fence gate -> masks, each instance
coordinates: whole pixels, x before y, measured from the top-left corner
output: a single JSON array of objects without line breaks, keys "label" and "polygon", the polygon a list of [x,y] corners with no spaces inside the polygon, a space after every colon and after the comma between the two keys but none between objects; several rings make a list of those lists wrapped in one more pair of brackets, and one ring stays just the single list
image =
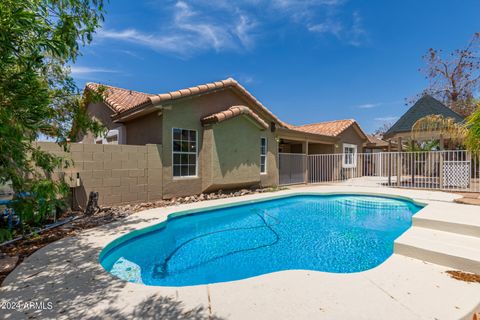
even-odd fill
[{"label": "fence gate", "polygon": [[471,154],[466,152],[458,151],[450,151],[444,155],[443,168],[443,181],[444,187],[449,188],[460,188],[465,189],[469,187],[471,183],[472,164],[474,163],[471,158]]},{"label": "fence gate", "polygon": [[305,177],[307,158],[306,154],[284,153],[279,153],[279,181],[280,185],[297,184],[305,183]]}]

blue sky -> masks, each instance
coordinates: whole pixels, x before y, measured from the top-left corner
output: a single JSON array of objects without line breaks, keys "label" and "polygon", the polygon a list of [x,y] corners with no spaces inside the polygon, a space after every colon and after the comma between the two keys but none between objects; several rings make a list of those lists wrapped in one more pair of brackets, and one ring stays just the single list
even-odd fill
[{"label": "blue sky", "polygon": [[451,1],[447,0],[271,0],[216,0],[150,1],[112,0],[108,4],[103,28],[97,32],[94,42],[83,49],[83,53],[71,70],[80,87],[90,81],[103,83],[150,93],[160,93],[232,77],[238,80],[265,105],[283,120],[295,124],[301,124],[354,117],[367,132],[371,132],[384,123],[396,120],[406,109],[404,100],[421,92],[428,83],[418,69],[423,66],[421,56],[431,47],[448,51],[464,46],[475,32],[480,31],[480,2],[476,0]]}]

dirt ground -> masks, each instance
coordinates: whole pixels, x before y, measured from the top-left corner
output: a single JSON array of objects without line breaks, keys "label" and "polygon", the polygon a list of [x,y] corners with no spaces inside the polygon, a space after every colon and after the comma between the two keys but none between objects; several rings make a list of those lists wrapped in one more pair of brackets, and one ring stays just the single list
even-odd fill
[{"label": "dirt ground", "polygon": [[463,196],[464,197],[456,200],[454,201],[458,203],[473,205],[477,205],[480,206],[480,193],[476,193],[470,192],[469,193],[463,192],[455,192],[455,193]]}]

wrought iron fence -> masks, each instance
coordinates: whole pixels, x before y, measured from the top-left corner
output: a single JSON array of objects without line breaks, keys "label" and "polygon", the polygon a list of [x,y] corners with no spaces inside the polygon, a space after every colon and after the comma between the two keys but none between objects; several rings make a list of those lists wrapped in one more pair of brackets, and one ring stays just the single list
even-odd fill
[{"label": "wrought iron fence", "polygon": [[384,186],[404,188],[412,188],[480,192],[480,153],[474,153],[463,150],[449,150],[445,151],[407,152],[356,153],[353,161],[344,154],[319,154],[315,155],[293,154],[280,154],[280,184],[309,183],[329,183],[336,182],[350,185],[373,186]]}]

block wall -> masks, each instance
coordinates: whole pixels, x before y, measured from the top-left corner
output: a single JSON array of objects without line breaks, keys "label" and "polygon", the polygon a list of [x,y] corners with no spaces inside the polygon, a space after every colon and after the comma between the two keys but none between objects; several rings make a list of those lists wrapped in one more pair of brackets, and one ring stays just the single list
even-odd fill
[{"label": "block wall", "polygon": [[[42,149],[64,157],[67,161],[71,161],[73,165],[56,173],[56,177],[63,176],[73,189],[73,206],[85,207],[90,191],[99,191],[99,201],[101,205],[113,205],[151,201],[162,199],[162,162],[161,158],[162,146],[150,144],[145,146],[88,144],[71,143],[69,152],[64,152],[57,144],[49,142],[40,142],[36,144]],[[77,173],[80,179],[80,187],[76,184]]]}]

